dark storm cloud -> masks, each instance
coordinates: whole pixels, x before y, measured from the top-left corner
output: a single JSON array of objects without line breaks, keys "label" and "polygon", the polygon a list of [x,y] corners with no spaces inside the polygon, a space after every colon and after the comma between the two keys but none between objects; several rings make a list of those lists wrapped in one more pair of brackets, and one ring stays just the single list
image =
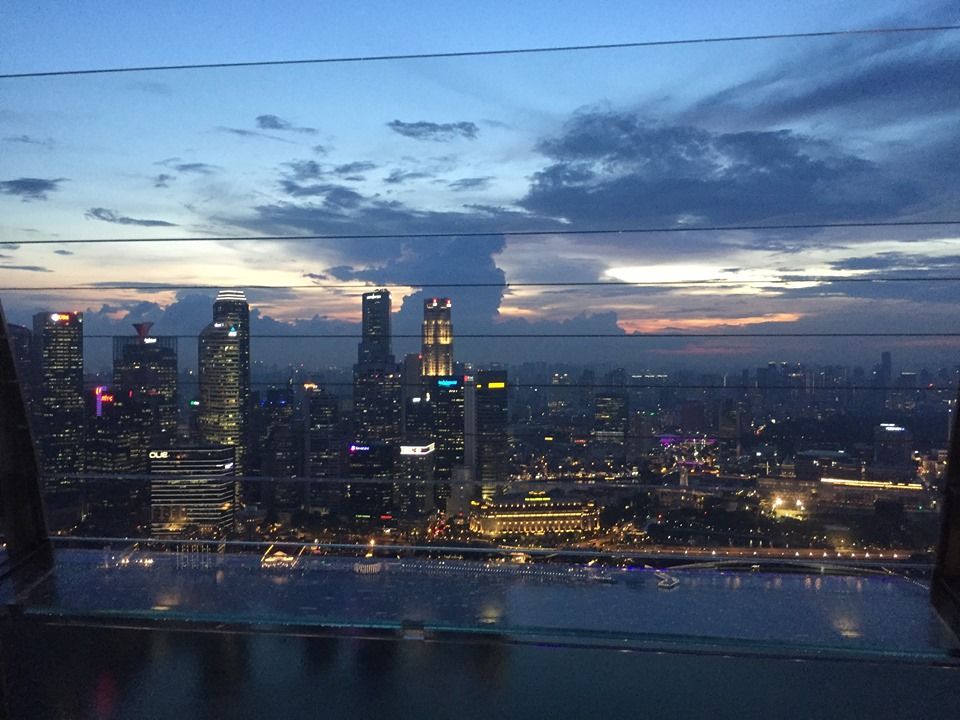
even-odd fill
[{"label": "dark storm cloud", "polygon": [[256,123],[258,128],[272,130],[287,131],[304,134],[315,134],[318,132],[316,128],[308,127],[298,127],[293,125],[289,122],[275,115],[269,114],[257,116]]},{"label": "dark storm cloud", "polygon": [[174,227],[177,225],[171,222],[153,219],[142,219],[121,215],[115,211],[104,208],[91,208],[84,214],[87,219],[93,219],[116,224],[149,227]]},{"label": "dark storm cloud", "polygon": [[34,272],[52,272],[52,270],[41,266],[31,265],[20,265],[0,264],[0,270],[12,270]]},{"label": "dark storm cloud", "polygon": [[604,227],[613,224],[651,225],[761,223],[765,221],[826,221],[887,218],[896,215],[923,198],[923,189],[911,180],[824,142],[788,130],[715,133],[696,127],[652,124],[633,114],[602,110],[579,112],[557,136],[541,140],[537,149],[555,162],[535,174],[529,192],[519,203],[530,211],[567,220],[572,223]]},{"label": "dark storm cloud", "polygon": [[490,184],[494,177],[481,177],[463,178],[449,183],[450,189],[456,191],[462,191],[486,189]]},{"label": "dark storm cloud", "polygon": [[12,180],[0,181],[0,193],[9,195],[18,196],[24,201],[39,200],[47,200],[48,193],[60,190],[60,184],[68,180],[65,178],[54,178],[50,179],[40,178],[21,177]]},{"label": "dark storm cloud", "polygon": [[383,182],[390,184],[401,184],[409,180],[426,179],[435,177],[430,173],[418,171],[404,171],[399,169],[395,169],[387,176],[383,178]]},{"label": "dark storm cloud", "polygon": [[406,137],[418,140],[441,142],[451,141],[458,138],[475,139],[480,131],[475,123],[467,121],[448,123],[438,123],[426,121],[406,122],[396,119],[387,123],[388,127],[395,132]]}]

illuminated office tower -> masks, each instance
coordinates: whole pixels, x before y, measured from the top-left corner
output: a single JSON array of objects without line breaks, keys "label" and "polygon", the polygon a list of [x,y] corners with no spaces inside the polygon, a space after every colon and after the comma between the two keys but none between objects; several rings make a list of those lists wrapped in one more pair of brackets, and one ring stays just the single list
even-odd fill
[{"label": "illuminated office tower", "polygon": [[384,480],[396,480],[399,449],[398,445],[377,441],[359,441],[350,444],[347,449],[347,474],[352,481],[345,486],[345,502],[350,518],[362,525],[377,524],[387,520],[393,520],[397,505],[396,496],[398,492],[398,485]]},{"label": "illuminated office tower", "polygon": [[119,336],[113,338],[113,377],[117,392],[135,400],[139,406],[149,429],[150,444],[156,446],[173,444],[177,434],[178,411],[177,402],[177,384],[178,366],[176,337],[159,337],[148,334],[153,323],[134,323],[137,336]]},{"label": "illuminated office tower", "polygon": [[235,474],[235,447],[173,449],[162,447],[150,449],[148,454],[151,479],[151,529],[153,537],[173,536],[185,538],[221,538],[233,529],[236,504],[236,485],[231,479]]},{"label": "illuminated office tower", "polygon": [[626,439],[628,427],[628,403],[626,393],[605,391],[596,395],[595,404],[593,435],[597,442],[606,444],[623,445]]},{"label": "illuminated office tower", "polygon": [[362,336],[358,351],[358,363],[393,364],[394,360],[391,350],[391,296],[389,290],[379,289],[373,292],[362,294]]},{"label": "illuminated office tower", "polygon": [[[246,473],[274,478],[295,478],[299,473],[300,460],[299,456],[300,438],[293,422],[295,401],[292,386],[268,387],[264,393],[254,391],[252,404],[250,442],[247,455]],[[295,481],[272,480],[261,485],[269,507],[282,510],[296,510],[302,505],[304,485]]]},{"label": "illuminated office tower", "polygon": [[452,304],[450,298],[432,298],[424,301],[424,312],[422,328],[422,377],[449,376],[453,374],[453,334],[451,318],[451,310]]},{"label": "illuminated office tower", "polygon": [[141,473],[147,470],[147,449],[150,445],[150,433],[149,414],[144,412],[139,403],[130,394],[107,386],[100,385],[87,391],[85,399],[86,415],[85,471],[89,473],[105,474],[114,473]]},{"label": "illuminated office tower", "polygon": [[[324,390],[315,383],[305,383],[304,388],[305,393],[306,421],[304,460],[304,475],[313,478],[337,478],[341,475],[340,452],[340,415],[338,398]],[[342,495],[342,485],[335,483],[326,483],[318,482],[309,484],[308,501],[308,511],[324,515],[338,512]]]},{"label": "illuminated office tower", "polygon": [[223,290],[218,295],[213,308],[213,321],[200,332],[198,353],[200,405],[198,419],[199,434],[203,444],[236,447],[236,474],[243,474],[249,423],[250,367],[250,343],[249,308],[242,290]]},{"label": "illuminated office tower", "polygon": [[[429,379],[428,390],[433,408],[433,438],[435,442],[435,462],[434,477],[437,482],[449,483],[453,476],[453,468],[464,465],[464,383],[462,377],[437,377]],[[439,508],[444,510],[450,490],[449,484],[436,485],[435,497]]]},{"label": "illuminated office tower", "polygon": [[508,480],[508,459],[509,455],[508,434],[508,391],[507,372],[503,370],[482,370],[476,373],[473,393],[474,397],[474,406],[471,413],[472,417],[473,443],[473,477],[480,482],[484,499],[490,499],[500,486]]},{"label": "illuminated office tower", "polygon": [[389,290],[378,290],[362,296],[362,338],[358,348],[358,361],[354,368],[353,398],[356,423],[356,438],[364,444],[377,441],[394,443],[400,440],[401,412],[401,376],[391,352],[390,321],[391,304]]},{"label": "illuminated office tower", "polygon": [[432,484],[434,478],[435,444],[431,442],[412,442],[408,440],[400,446],[399,469],[399,478],[404,481],[398,485],[398,491],[396,496],[397,512],[401,518],[414,518],[421,517],[432,508],[433,502]]},{"label": "illuminated office tower", "polygon": [[83,472],[84,405],[83,394],[83,337],[82,312],[42,312],[34,316],[34,351],[37,359],[36,392],[34,405],[38,451],[43,472],[49,474]]}]

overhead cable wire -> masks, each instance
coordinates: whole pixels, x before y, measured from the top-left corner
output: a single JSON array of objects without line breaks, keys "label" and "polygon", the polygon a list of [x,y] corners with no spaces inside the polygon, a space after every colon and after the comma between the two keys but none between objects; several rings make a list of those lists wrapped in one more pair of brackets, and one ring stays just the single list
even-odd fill
[{"label": "overhead cable wire", "polygon": [[[610,280],[588,281],[500,282],[441,282],[329,283],[297,283],[282,285],[243,284],[243,290],[371,290],[377,288],[415,287],[420,288],[495,289],[532,288],[619,287],[636,287],[653,288],[657,287],[775,285],[783,284],[906,283],[922,283],[960,282],[960,276],[819,276],[796,276],[773,278],[721,278],[662,281],[653,280],[645,281]],[[49,291],[68,292],[114,290],[162,291],[179,290],[219,290],[229,285],[158,283],[121,283],[101,282],[93,284],[80,284],[56,286],[0,286],[0,292],[45,292]]]},{"label": "overhead cable wire", "polygon": [[960,25],[933,25],[925,26],[818,31],[812,32],[762,34],[594,44],[583,44],[517,48],[350,56],[300,59],[154,65],[10,73],[0,74],[0,80],[52,77],[194,70],[354,63],[522,55],[610,50],[759,41],[764,41],[920,33],[933,33],[960,30]]},{"label": "overhead cable wire", "polygon": [[[696,333],[672,332],[634,333],[542,333],[457,333],[455,339],[532,339],[539,340],[562,339],[656,339],[755,338],[941,338],[960,337],[960,332],[931,331],[927,332],[865,332],[736,332]],[[358,333],[295,333],[291,334],[251,334],[250,340],[265,339],[325,339],[362,340],[363,336]],[[107,339],[117,337],[136,337],[110,334],[84,334],[87,339]],[[391,334],[392,339],[422,339],[422,334]],[[181,339],[197,339],[198,334],[157,335],[156,336]]]},{"label": "overhead cable wire", "polygon": [[686,233],[740,231],[789,231],[800,230],[952,226],[960,225],[960,219],[942,219],[935,220],[860,221],[838,222],[722,225],[676,225],[656,227],[595,228],[574,229],[565,227],[553,229],[515,230],[418,232],[274,235],[134,237],[112,238],[101,237],[87,238],[46,239],[15,242],[20,246],[127,243],[236,242],[370,240],[473,238],[508,236],[515,237],[530,237],[558,235],[620,235],[666,233]]}]

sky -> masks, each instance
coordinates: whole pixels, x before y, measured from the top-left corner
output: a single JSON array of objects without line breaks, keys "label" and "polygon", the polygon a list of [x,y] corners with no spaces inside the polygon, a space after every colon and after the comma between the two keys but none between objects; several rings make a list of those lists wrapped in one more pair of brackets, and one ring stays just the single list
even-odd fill
[{"label": "sky", "polygon": [[[133,321],[154,320],[157,333],[195,335],[210,318],[213,289],[156,289],[155,284],[281,287],[250,291],[254,334],[357,333],[363,288],[390,286],[394,297],[395,333],[416,336],[424,297],[452,297],[455,333],[480,335],[611,334],[613,339],[476,338],[457,341],[457,359],[479,362],[541,360],[652,367],[740,368],[774,360],[871,365],[888,348],[903,366],[956,366],[960,342],[951,338],[849,339],[749,337],[749,333],[954,332],[960,282],[843,283],[843,278],[960,276],[960,225],[791,230],[577,234],[577,230],[954,220],[960,218],[960,31],[731,42],[556,53],[0,79],[0,298],[11,321],[26,323],[36,310],[84,310],[88,334],[127,334]],[[145,7],[109,1],[0,6],[0,74],[140,66],[423,53],[959,24],[954,2],[826,2],[417,2],[162,3]],[[254,359],[322,365],[352,362],[354,341],[265,340],[253,344]],[[215,238],[306,234],[379,234],[383,239],[234,242]],[[28,244],[37,240],[197,237],[189,243]],[[102,362],[106,343],[91,341],[90,363]],[[415,338],[397,338],[397,354],[417,350]],[[691,334],[695,337],[650,339],[634,333]],[[532,286],[523,283],[606,283],[616,285]],[[457,287],[460,283],[505,283],[512,287]],[[394,237],[412,233],[444,233],[432,238]]]}]

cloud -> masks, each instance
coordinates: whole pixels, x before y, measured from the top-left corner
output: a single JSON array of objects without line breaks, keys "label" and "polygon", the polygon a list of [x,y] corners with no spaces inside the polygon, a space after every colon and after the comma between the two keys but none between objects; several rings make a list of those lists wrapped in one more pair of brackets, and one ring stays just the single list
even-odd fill
[{"label": "cloud", "polygon": [[390,184],[400,184],[410,180],[434,178],[434,174],[420,171],[405,171],[398,169],[394,169],[388,176],[383,178],[383,182]]},{"label": "cloud", "polygon": [[12,270],[34,272],[52,272],[52,270],[41,266],[31,265],[17,265],[1,264],[0,269],[5,270]]},{"label": "cloud", "polygon": [[320,273],[308,272],[302,273],[302,277],[314,280],[320,281],[327,280],[328,276],[324,274]]},{"label": "cloud", "polygon": [[321,144],[317,144],[312,146],[312,150],[319,155],[324,155],[328,154],[328,148]]},{"label": "cloud", "polygon": [[56,144],[52,138],[41,139],[30,136],[26,134],[21,134],[14,136],[8,136],[3,138],[3,142],[35,145],[42,146],[47,148],[51,148]]},{"label": "cloud", "polygon": [[481,177],[463,178],[449,183],[450,189],[456,191],[481,190],[488,187],[493,177],[488,176],[486,177]]},{"label": "cloud", "polygon": [[[895,125],[902,128],[909,120],[953,115],[960,107],[960,94],[956,93],[960,52],[950,33],[915,33],[850,39],[842,38],[806,45],[802,51],[779,59],[772,67],[762,70],[748,80],[711,94],[696,103],[687,114],[695,119],[712,118],[723,122],[735,118],[744,118],[755,124],[792,122],[807,118],[828,118],[844,125],[876,126]],[[918,22],[915,16],[909,22]]]},{"label": "cloud", "polygon": [[715,224],[873,220],[894,217],[924,199],[924,189],[914,179],[848,152],[834,144],[787,130],[717,133],[691,126],[650,123],[632,113],[589,109],[576,114],[556,136],[543,139],[536,147],[554,162],[533,175],[533,183],[520,205],[528,210],[578,224],[602,227],[611,225],[676,226],[684,223]]},{"label": "cloud", "polygon": [[289,122],[275,115],[268,114],[257,116],[256,121],[257,128],[273,130],[287,131],[304,134],[317,134],[318,129],[310,127],[300,127],[294,126]]},{"label": "cloud", "polygon": [[218,126],[214,129],[218,132],[236,135],[236,136],[254,138],[263,138],[290,144],[297,144],[288,138],[283,138],[277,136],[250,130],[225,126]]},{"label": "cloud", "polygon": [[402,135],[413,139],[426,141],[445,142],[460,138],[475,139],[480,131],[475,123],[467,121],[448,123],[438,123],[426,121],[406,122],[396,119],[386,124],[390,129]]},{"label": "cloud", "polygon": [[173,168],[180,172],[204,174],[210,174],[220,169],[220,167],[215,165],[197,162],[191,163],[182,163],[174,165]]},{"label": "cloud", "polygon": [[377,164],[367,161],[358,161],[336,166],[333,170],[333,172],[339,175],[353,175],[371,170],[376,168]]},{"label": "cloud", "polygon": [[12,250],[16,250],[20,248],[20,244],[16,243],[4,242],[0,242],[0,248],[5,249]]},{"label": "cloud", "polygon": [[55,254],[63,256],[70,256],[75,254],[74,252],[64,249],[57,249],[53,251]]},{"label": "cloud", "polygon": [[363,199],[360,194],[344,186],[326,183],[306,185],[287,180],[281,180],[280,185],[284,192],[293,197],[311,197],[322,196],[325,207],[335,211],[358,206]]},{"label": "cloud", "polygon": [[146,227],[177,227],[176,223],[161,220],[149,219],[141,219],[120,215],[115,211],[104,208],[90,208],[85,214],[85,218],[123,225],[130,225]]},{"label": "cloud", "polygon": [[65,182],[68,178],[54,178],[50,179],[22,177],[15,179],[0,182],[0,193],[10,195],[19,196],[23,201],[40,200],[48,200],[47,194],[59,190],[61,183]]},{"label": "cloud", "polygon": [[179,157],[172,157],[154,163],[154,164],[168,167],[179,172],[202,174],[211,174],[222,169],[221,167],[213,164],[198,162],[182,162]]},{"label": "cloud", "polygon": [[160,188],[164,188],[169,187],[169,182],[176,179],[175,176],[163,173],[165,174],[159,174],[154,177],[154,187]]}]

